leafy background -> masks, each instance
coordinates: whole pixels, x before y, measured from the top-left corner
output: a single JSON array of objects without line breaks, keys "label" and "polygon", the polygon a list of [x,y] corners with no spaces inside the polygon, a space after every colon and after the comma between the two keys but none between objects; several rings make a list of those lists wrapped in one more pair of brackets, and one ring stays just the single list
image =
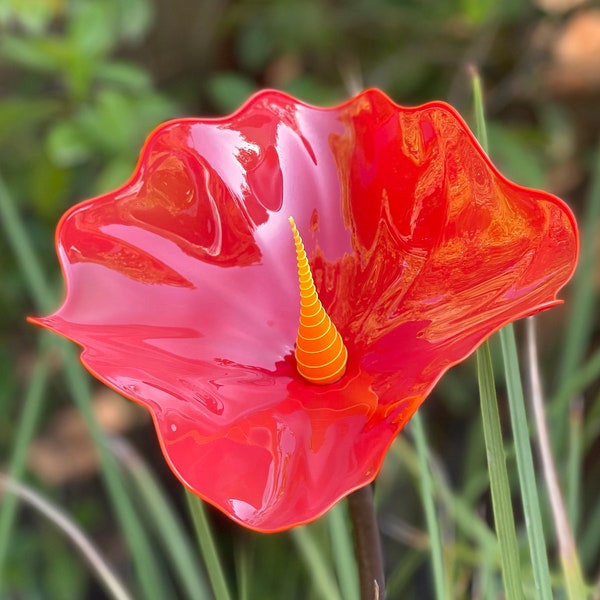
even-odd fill
[{"label": "leafy background", "polygon": [[[3,228],[0,237],[0,465],[62,507],[91,537],[135,595],[142,598],[210,598],[212,593],[180,487],[163,464],[145,411],[97,385],[79,370],[73,350],[27,325],[25,315],[53,309],[63,293],[52,241],[55,224],[68,206],[121,184],[131,173],[144,138],[160,121],[177,116],[227,114],[259,88],[275,87],[314,104],[333,104],[368,86],[380,87],[401,104],[412,105],[434,99],[446,99],[473,123],[471,71],[477,67],[484,82],[490,153],[503,172],[522,184],[543,187],[563,197],[576,212],[582,227],[581,263],[575,280],[564,293],[566,305],[539,319],[547,414],[558,471],[585,576],[590,585],[600,576],[600,414],[596,260],[600,206],[600,110],[600,9],[595,3],[572,0],[348,0],[29,0],[0,2],[0,192]],[[433,493],[442,531],[447,580],[453,598],[500,598],[502,585],[493,528],[474,361],[469,361],[448,373],[422,410],[434,478]],[[209,511],[209,517],[225,577],[235,598],[351,598],[355,592],[336,566],[336,549],[345,517],[344,502],[327,519],[287,534],[263,536],[244,531]],[[105,593],[65,536],[35,510],[4,499],[0,508],[0,598],[103,599]],[[376,488],[391,598],[434,598],[413,428],[409,426],[392,448]],[[527,549],[504,393],[498,385],[522,556]],[[557,599],[564,596],[549,503],[540,477],[538,485]],[[530,568],[523,569],[525,596],[536,598]]]}]

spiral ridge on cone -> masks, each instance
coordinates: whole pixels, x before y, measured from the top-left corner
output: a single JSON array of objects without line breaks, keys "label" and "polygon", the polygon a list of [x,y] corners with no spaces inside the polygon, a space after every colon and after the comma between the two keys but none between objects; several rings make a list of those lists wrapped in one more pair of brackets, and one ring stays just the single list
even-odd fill
[{"label": "spiral ridge on cone", "polygon": [[300,293],[300,317],[295,352],[298,373],[311,383],[324,385],[337,381],[344,375],[346,368],[348,353],[341,336],[319,300],[302,240],[292,217],[288,218],[291,225],[296,251]]}]

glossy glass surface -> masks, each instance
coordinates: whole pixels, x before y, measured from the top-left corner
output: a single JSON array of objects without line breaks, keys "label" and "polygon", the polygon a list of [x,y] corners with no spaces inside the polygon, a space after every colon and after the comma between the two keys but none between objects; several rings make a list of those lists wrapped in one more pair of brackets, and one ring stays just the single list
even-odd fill
[{"label": "glossy glass surface", "polygon": [[[152,133],[144,147],[135,174],[123,188],[73,207],[60,221],[56,242],[67,285],[66,301],[55,314],[35,321],[83,345],[82,362],[103,382],[151,410],[165,456],[177,476],[189,488],[243,525],[262,531],[280,530],[317,518],[341,497],[374,479],[389,445],[447,368],[467,357],[485,338],[510,321],[554,305],[557,292],[572,275],[579,247],[572,213],[556,197],[512,184],[495,171],[456,112],[441,102],[410,109],[399,107],[377,90],[368,90],[339,106],[325,109],[308,106],[277,91],[259,93],[232,116],[217,120],[192,119],[167,122]],[[299,296],[294,243],[287,217],[293,216],[303,239],[321,301],[343,337],[350,356],[343,379],[326,386],[311,385],[297,374],[293,357],[299,314]]]}]

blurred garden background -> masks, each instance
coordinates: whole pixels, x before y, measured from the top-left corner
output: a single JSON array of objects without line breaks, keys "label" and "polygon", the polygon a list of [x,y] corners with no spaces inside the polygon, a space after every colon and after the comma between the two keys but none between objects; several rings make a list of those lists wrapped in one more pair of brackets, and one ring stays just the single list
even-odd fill
[{"label": "blurred garden background", "polygon": [[[52,239],[60,215],[74,203],[121,185],[131,174],[144,139],[157,124],[172,117],[225,115],[259,89],[279,88],[313,104],[335,104],[366,87],[379,87],[401,105],[414,105],[435,99],[447,100],[474,126],[472,71],[477,68],[483,82],[490,155],[503,173],[521,184],[546,189],[563,198],[577,214],[582,236],[581,259],[576,279],[561,294],[567,304],[537,318],[548,421],[557,470],[584,577],[590,586],[600,583],[600,340],[597,308],[600,194],[600,4],[575,0],[70,0],[0,0],[0,468],[57,505],[88,535],[136,598],[212,598],[205,555],[197,546],[183,491],[164,463],[147,412],[92,380],[78,365],[76,349],[26,323],[26,315],[52,312],[64,293]],[[427,438],[428,460],[434,476],[432,493],[444,542],[445,575],[450,598],[503,598],[503,586],[494,529],[474,359],[449,372],[420,411]],[[208,514],[224,576],[233,598],[357,598],[355,588],[346,581],[336,553],[336,527],[345,520],[344,502],[334,515],[288,533],[261,535],[239,528],[211,510]],[[0,507],[0,599],[106,599],[106,591],[64,533],[34,507],[3,496]],[[435,598],[413,428],[409,426],[392,447],[375,489],[390,598]],[[497,381],[522,562],[524,597],[538,598],[531,569],[501,369]],[[537,482],[555,598],[566,598],[553,519],[542,475]]]}]

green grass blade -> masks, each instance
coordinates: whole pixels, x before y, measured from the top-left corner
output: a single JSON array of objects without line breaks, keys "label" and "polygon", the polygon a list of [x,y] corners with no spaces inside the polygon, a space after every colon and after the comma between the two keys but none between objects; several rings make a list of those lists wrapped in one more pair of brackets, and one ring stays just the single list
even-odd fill
[{"label": "green grass blade", "polygon": [[[486,341],[477,351],[477,368],[484,436],[487,455],[493,509],[502,563],[502,574],[507,600],[513,600],[523,598],[518,546],[504,449],[496,394],[489,342]],[[482,86],[479,74],[473,69],[472,80],[477,136],[485,151],[489,149],[485,121]]]},{"label": "green grass blade", "polygon": [[585,364],[570,374],[566,380],[562,381],[560,387],[551,398],[548,411],[549,417],[553,422],[561,413],[560,407],[568,406],[573,398],[582,393],[584,389],[595,382],[600,376],[600,349],[594,352],[588,359]]},{"label": "green grass blade", "polygon": [[307,567],[307,570],[313,582],[315,593],[324,600],[342,600],[340,593],[335,581],[335,578],[328,567],[328,562],[323,554],[322,550],[317,543],[309,526],[302,526],[294,528],[290,531],[291,537]]},{"label": "green grass blade", "polygon": [[568,457],[566,479],[566,503],[569,522],[573,531],[577,531],[579,522],[580,502],[580,495],[582,488],[582,476],[584,455],[583,432],[583,401],[581,397],[577,397],[571,404],[571,408],[569,418],[569,445],[567,453]]},{"label": "green grass blade", "polygon": [[[42,352],[38,357],[32,372],[29,386],[23,402],[23,408],[17,423],[17,429],[13,443],[13,450],[8,470],[10,478],[17,481],[21,481],[25,466],[28,447],[34,435],[41,411],[48,377],[48,365],[46,353]],[[2,591],[3,574],[18,504],[17,496],[6,492],[0,504],[0,596]]]},{"label": "green grass blade", "polygon": [[357,573],[357,568],[351,536],[349,532],[347,512],[345,502],[339,502],[333,507],[332,507],[324,517],[328,525],[332,546],[332,551],[339,584],[342,597],[346,600],[359,600],[359,593]]},{"label": "green grass blade", "polygon": [[405,593],[405,588],[409,587],[411,582],[415,579],[417,571],[425,561],[427,557],[426,551],[414,551],[408,554],[406,558],[398,563],[391,573],[386,584],[386,589],[387,597],[392,598],[408,598]]},{"label": "green grass blade", "polygon": [[186,597],[199,600],[211,597],[208,585],[204,578],[193,546],[185,532],[184,526],[179,516],[159,484],[152,472],[130,444],[125,439],[116,439],[111,441],[111,448],[118,458],[120,463],[126,467],[134,482],[153,529],[157,532],[161,542],[161,550],[172,566],[178,583],[186,593]]},{"label": "green grass blade", "polygon": [[511,324],[500,331],[500,335],[512,429],[515,446],[516,459],[531,558],[533,572],[537,596],[541,600],[552,600],[552,591],[550,581],[550,573],[546,549],[546,545],[536,484],[536,476],[530,442],[530,437],[524,399],[523,387],[519,368],[517,348],[513,325]]},{"label": "green grass blade", "polygon": [[503,444],[489,343],[485,342],[477,351],[477,366],[485,444],[487,453],[493,509],[500,548],[503,578],[507,600],[517,600],[523,598],[519,557],[519,549],[517,541],[504,448]]},{"label": "green grass blade", "polygon": [[[594,506],[591,507],[586,520],[586,526],[582,530],[579,545],[579,551],[584,565],[589,572],[597,572],[598,568],[598,540],[600,540],[600,502],[596,502]],[[600,587],[600,582],[597,583]]]},{"label": "green grass blade", "polygon": [[52,310],[54,303],[54,295],[32,247],[9,190],[0,173],[0,220],[3,226],[5,236],[13,251],[37,309],[46,313]]},{"label": "green grass blade", "polygon": [[[593,171],[593,177],[586,203],[585,212],[579,222],[581,231],[581,243],[578,267],[572,285],[569,302],[569,321],[565,331],[564,349],[558,375],[558,382],[567,381],[572,373],[578,368],[587,349],[593,332],[593,324],[596,312],[595,305],[594,271],[597,257],[597,247],[596,243],[598,227],[600,220],[600,145],[596,152]],[[558,421],[564,423],[567,418],[567,404],[570,398],[566,398],[557,417]]]},{"label": "green grass blade", "polygon": [[[474,507],[470,503],[466,503],[462,497],[453,493],[442,477],[436,477],[433,481],[434,492],[439,498],[448,514],[454,519],[457,529],[469,539],[476,543],[486,556],[497,556],[497,538],[484,521],[475,511]],[[420,474],[416,452],[413,448],[403,437],[398,437],[391,447],[390,451],[412,474],[417,479]]]},{"label": "green grass blade", "polygon": [[560,460],[559,467],[566,483],[566,494],[568,514],[571,526],[575,531],[578,524],[578,514],[580,475],[582,467],[583,451],[580,438],[574,429],[572,401],[581,390],[596,377],[600,366],[598,352],[580,369],[580,364],[588,349],[593,331],[596,312],[595,301],[594,271],[596,267],[597,247],[596,243],[598,226],[600,222],[600,144],[596,151],[592,181],[586,201],[584,213],[580,221],[581,241],[579,263],[571,288],[569,299],[569,318],[565,331],[562,359],[559,369],[559,375],[556,385],[560,386],[560,390],[550,402],[549,421],[552,432],[552,442],[556,457],[561,457],[566,454],[566,459]]},{"label": "green grass blade", "polygon": [[[593,332],[596,314],[596,292],[594,283],[597,252],[597,233],[600,220],[600,144],[596,151],[592,175],[592,180],[582,217],[579,221],[581,238],[579,262],[571,287],[569,298],[569,317],[564,334],[562,360],[559,366],[556,385],[561,387],[571,380],[588,350]],[[577,484],[578,478],[573,476],[579,459],[577,440],[567,439],[572,432],[569,427],[570,419],[570,405],[574,395],[560,393],[552,401],[549,416],[553,447],[556,458],[566,455],[566,459],[560,460],[559,469],[564,474],[568,487],[566,492],[567,498],[574,499],[578,491],[571,486]],[[570,516],[574,518],[574,510],[571,505]],[[572,519],[571,523],[574,528],[577,522]]]},{"label": "green grass blade", "polygon": [[[160,600],[168,596],[167,590],[160,576],[161,570],[151,551],[151,546],[128,495],[115,462],[108,452],[104,434],[96,422],[92,407],[91,391],[71,344],[57,338],[57,342],[64,350],[66,379],[70,392],[88,427],[99,454],[102,474],[111,502],[130,547],[140,588],[148,600]],[[35,304],[40,310],[47,312],[51,310],[54,296],[36,257],[24,227],[15,208],[15,204],[5,183],[0,176],[0,221],[20,269],[25,274],[25,280]]]},{"label": "green grass blade", "polygon": [[447,600],[449,596],[446,584],[444,565],[444,557],[442,539],[435,508],[432,480],[428,457],[426,436],[420,412],[416,411],[411,420],[411,430],[414,436],[415,444],[419,461],[419,472],[420,492],[425,514],[432,562],[435,596],[439,600]]},{"label": "green grass blade", "polygon": [[487,152],[488,150],[488,141],[487,128],[485,122],[483,95],[482,84],[479,74],[473,66],[471,73],[472,79],[473,107],[474,106],[476,126],[477,138],[483,149]]},{"label": "green grass blade", "polygon": [[220,559],[206,512],[206,509],[202,500],[187,490],[185,493],[196,532],[197,539],[202,557],[203,557],[210,581],[216,600],[231,600],[231,598],[224,570]]},{"label": "green grass blade", "polygon": [[559,553],[563,570],[565,584],[568,600],[578,600],[588,597],[579,561],[578,553],[570,526],[555,467],[550,442],[550,436],[545,417],[541,376],[539,369],[537,346],[535,335],[535,320],[532,316],[527,321],[527,344],[531,402],[537,429],[537,438],[544,476],[557,535]]},{"label": "green grass blade", "polygon": [[131,596],[117,575],[81,528],[71,519],[69,515],[36,492],[32,489],[10,478],[0,475],[0,491],[8,490],[12,494],[18,495],[19,499],[25,502],[57,526],[64,535],[68,537],[80,554],[87,562],[104,588],[114,600],[133,600]]},{"label": "green grass blade", "polygon": [[108,494],[123,532],[130,548],[138,582],[144,598],[151,600],[160,600],[168,596],[168,588],[156,556],[152,550],[153,546],[135,508],[114,458],[109,451],[105,435],[99,426],[93,411],[91,392],[88,379],[81,368],[76,351],[71,343],[61,339],[59,343],[63,349],[65,359],[64,366],[66,380],[71,394],[86,423],[100,458],[101,472]]},{"label": "green grass blade", "polygon": [[238,591],[237,600],[251,600],[253,574],[252,571],[252,549],[243,539],[236,544],[234,549],[235,555],[237,589]]}]

